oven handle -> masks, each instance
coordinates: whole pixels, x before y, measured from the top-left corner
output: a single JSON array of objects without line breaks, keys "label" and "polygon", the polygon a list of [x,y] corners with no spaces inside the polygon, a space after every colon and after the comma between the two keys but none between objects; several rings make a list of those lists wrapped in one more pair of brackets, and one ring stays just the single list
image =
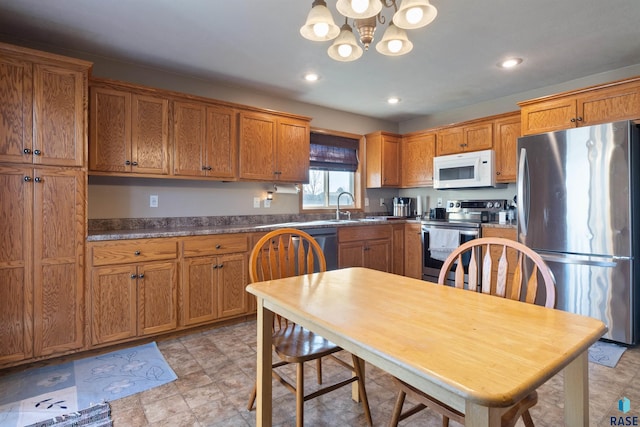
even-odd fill
[{"label": "oven handle", "polygon": [[[470,236],[479,236],[479,230],[460,230],[459,228],[451,227],[445,227],[439,226],[441,227],[436,227],[434,228],[446,229],[450,229],[459,230],[459,231],[461,235]],[[429,232],[429,229],[435,227],[422,227],[422,231],[425,232]]]}]

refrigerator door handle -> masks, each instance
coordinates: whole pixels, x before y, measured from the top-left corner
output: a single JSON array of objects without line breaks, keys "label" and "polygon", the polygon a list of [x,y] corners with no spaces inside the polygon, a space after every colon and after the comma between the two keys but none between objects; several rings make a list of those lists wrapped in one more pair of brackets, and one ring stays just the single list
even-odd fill
[{"label": "refrigerator door handle", "polygon": [[[520,205],[518,211],[518,220],[521,232],[525,237],[527,235],[528,223],[528,215],[529,205],[528,194],[525,196],[525,168],[527,168],[527,153],[525,148],[521,148],[520,155],[520,159],[518,169],[517,184],[518,202]],[[528,186],[528,177],[527,175],[527,188]]]},{"label": "refrigerator door handle", "polygon": [[628,257],[620,257],[614,256],[608,259],[611,260],[601,259],[595,259],[589,256],[584,257],[580,256],[575,256],[568,254],[561,254],[563,255],[537,252],[545,262],[546,261],[567,264],[574,264],[612,268],[618,266],[616,261],[620,260],[631,259]]}]

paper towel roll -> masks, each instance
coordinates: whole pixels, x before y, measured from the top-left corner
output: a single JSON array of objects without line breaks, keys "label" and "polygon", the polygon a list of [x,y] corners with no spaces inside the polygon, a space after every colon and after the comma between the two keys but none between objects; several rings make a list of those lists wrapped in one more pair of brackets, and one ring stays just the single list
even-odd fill
[{"label": "paper towel roll", "polygon": [[295,194],[299,193],[300,189],[297,185],[282,185],[278,184],[278,185],[274,184],[274,192],[282,194]]},{"label": "paper towel roll", "polygon": [[417,195],[419,196],[416,196],[416,215],[418,216],[422,216],[422,203],[421,196]]}]

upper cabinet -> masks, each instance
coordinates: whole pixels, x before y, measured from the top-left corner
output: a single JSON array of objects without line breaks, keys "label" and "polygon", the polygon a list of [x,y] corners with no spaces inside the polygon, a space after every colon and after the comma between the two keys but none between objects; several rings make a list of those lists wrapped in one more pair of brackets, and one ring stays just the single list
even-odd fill
[{"label": "upper cabinet", "polygon": [[0,122],[0,162],[62,166],[84,166],[85,162],[87,78],[91,65],[87,62],[34,51],[0,43],[0,117],[5,117]]},{"label": "upper cabinet", "polygon": [[496,182],[503,183],[516,182],[517,156],[517,141],[521,134],[521,121],[519,112],[514,112],[494,120],[494,128],[495,132],[494,139],[494,147],[496,159]]},{"label": "upper cabinet", "polygon": [[444,128],[438,131],[437,136],[437,145],[436,154],[439,156],[463,152],[467,152],[491,149],[493,145],[493,122],[490,120],[477,122]]},{"label": "upper cabinet", "polygon": [[380,131],[366,135],[366,184],[367,188],[398,187],[401,185],[401,171],[400,167],[401,149],[401,136],[385,132]]},{"label": "upper cabinet", "polygon": [[239,175],[240,179],[299,183],[308,181],[310,134],[309,119],[279,116],[272,114],[244,111],[239,114]]},{"label": "upper cabinet", "polygon": [[519,103],[521,111],[522,134],[527,135],[621,120],[640,118],[640,77],[631,79],[545,97]]},{"label": "upper cabinet", "polygon": [[90,104],[89,169],[94,172],[127,173],[165,175],[169,173],[168,134],[168,99],[164,97],[137,91],[104,82],[100,83],[92,81],[90,89]]},{"label": "upper cabinet", "polygon": [[420,132],[403,136],[401,144],[402,174],[402,187],[412,187],[429,186],[433,184],[433,158],[435,154],[436,132]]},{"label": "upper cabinet", "polygon": [[174,105],[173,113],[174,121],[173,143],[174,151],[174,163],[173,174],[177,176],[207,177],[228,180],[235,180],[237,176],[237,143],[236,132],[237,122],[236,118],[237,114],[236,110],[229,107],[195,102],[177,101]]}]

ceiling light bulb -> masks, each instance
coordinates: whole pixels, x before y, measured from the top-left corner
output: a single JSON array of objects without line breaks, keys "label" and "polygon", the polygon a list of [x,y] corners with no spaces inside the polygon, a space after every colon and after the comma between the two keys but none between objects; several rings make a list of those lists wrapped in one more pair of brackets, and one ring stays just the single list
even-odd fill
[{"label": "ceiling light bulb", "polygon": [[502,68],[510,68],[514,67],[518,65],[522,62],[522,58],[511,58],[504,61],[499,64]]},{"label": "ceiling light bulb", "polygon": [[314,34],[318,37],[324,37],[328,34],[329,30],[329,26],[328,23],[322,22],[321,23],[317,23],[313,25],[313,30]]},{"label": "ceiling light bulb", "polygon": [[351,45],[347,44],[341,44],[338,48],[338,52],[341,57],[345,58],[350,56],[352,52],[353,49]]},{"label": "ceiling light bulb", "polygon": [[390,40],[387,45],[390,52],[395,53],[399,52],[402,49],[403,43],[401,40]]},{"label": "ceiling light bulb", "polygon": [[369,5],[369,0],[351,0],[351,6],[353,10],[357,13],[362,13],[368,9]]},{"label": "ceiling light bulb", "polygon": [[397,97],[391,97],[386,101],[390,104],[395,104],[399,103],[400,99]]},{"label": "ceiling light bulb", "polygon": [[319,76],[317,74],[313,73],[309,73],[304,76],[304,77],[306,81],[313,82],[317,81],[319,78]]},{"label": "ceiling light bulb", "polygon": [[405,14],[407,21],[411,24],[416,24],[421,21],[424,15],[422,8],[418,7],[413,7],[409,9],[408,9]]}]

